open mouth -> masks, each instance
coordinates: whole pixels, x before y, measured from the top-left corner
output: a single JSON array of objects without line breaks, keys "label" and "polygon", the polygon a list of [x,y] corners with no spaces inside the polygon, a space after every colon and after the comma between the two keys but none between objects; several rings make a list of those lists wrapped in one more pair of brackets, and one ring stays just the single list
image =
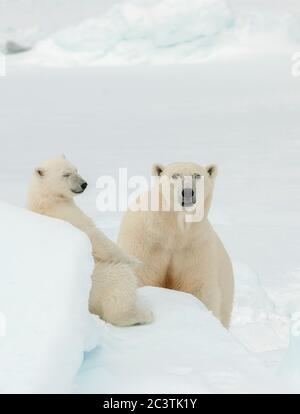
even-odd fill
[{"label": "open mouth", "polygon": [[190,207],[194,205],[195,204],[195,200],[192,198],[186,198],[182,199],[182,204],[181,202],[182,207]]},{"label": "open mouth", "polygon": [[74,189],[70,190],[75,194],[80,194],[85,190],[81,189],[83,190],[72,190]]}]

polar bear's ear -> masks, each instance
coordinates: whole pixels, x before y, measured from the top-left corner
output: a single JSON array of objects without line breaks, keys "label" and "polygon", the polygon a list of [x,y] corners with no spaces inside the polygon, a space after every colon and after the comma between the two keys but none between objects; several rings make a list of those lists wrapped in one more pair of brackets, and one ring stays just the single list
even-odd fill
[{"label": "polar bear's ear", "polygon": [[209,164],[211,165],[206,166],[206,170],[209,175],[212,179],[213,180],[215,179],[217,175],[218,169],[217,165],[213,164]]},{"label": "polar bear's ear", "polygon": [[35,172],[38,177],[43,177],[45,174],[45,170],[39,167],[35,169]]},{"label": "polar bear's ear", "polygon": [[164,169],[164,166],[161,164],[154,164],[152,168],[152,175],[155,176],[160,176],[162,173]]}]

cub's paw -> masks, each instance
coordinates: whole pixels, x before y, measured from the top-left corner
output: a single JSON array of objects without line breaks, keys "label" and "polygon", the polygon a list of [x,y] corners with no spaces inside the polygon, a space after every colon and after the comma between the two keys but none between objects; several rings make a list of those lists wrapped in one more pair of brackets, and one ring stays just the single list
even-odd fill
[{"label": "cub's paw", "polygon": [[149,324],[153,321],[154,318],[152,312],[148,310],[138,308],[131,311],[127,314],[125,314],[120,317],[112,319],[110,318],[104,318],[106,321],[111,323],[117,326],[126,327],[138,325],[142,325]]}]

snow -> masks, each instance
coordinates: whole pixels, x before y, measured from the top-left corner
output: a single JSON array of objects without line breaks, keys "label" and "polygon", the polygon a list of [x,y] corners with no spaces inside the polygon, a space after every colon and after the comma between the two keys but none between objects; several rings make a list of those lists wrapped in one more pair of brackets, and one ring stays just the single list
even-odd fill
[{"label": "snow", "polygon": [[5,317],[5,326],[0,337],[0,393],[19,393],[70,392],[74,377],[83,360],[83,352],[92,349],[97,343],[97,333],[93,325],[93,317],[87,312],[87,303],[90,286],[90,277],[94,262],[90,258],[90,244],[86,237],[70,225],[57,220],[46,218],[1,202],[0,207],[0,220],[1,232],[0,237],[1,269],[0,310],[3,320]]},{"label": "snow", "polygon": [[152,308],[156,319],[153,325],[133,327],[129,329],[106,326],[106,334],[102,341],[101,346],[86,356],[84,363],[77,377],[75,392],[87,393],[217,393],[268,392],[284,391],[285,387],[270,375],[264,366],[233,338],[196,298],[188,294],[159,288],[146,287],[139,290],[139,298],[141,303]]},{"label": "snow", "polygon": [[24,45],[32,46],[57,31],[61,30],[67,26],[79,24],[83,19],[87,19],[94,15],[101,14],[119,0],[84,0],[84,8],[81,0],[19,0],[0,0],[0,50],[7,40],[13,40]]},{"label": "snow", "polygon": [[[47,218],[7,204],[0,203],[1,235],[0,241],[2,278],[0,295],[1,313],[6,323],[0,339],[0,392],[37,393],[69,392],[100,393],[167,392],[171,393],[252,392],[273,392],[286,390],[277,378],[273,378],[263,364],[234,339],[196,298],[188,294],[163,289],[146,287],[139,290],[140,305],[152,308],[156,319],[152,325],[140,326],[129,328],[117,328],[88,314],[88,300],[93,263],[90,243],[83,234],[68,224],[58,220]],[[261,298],[261,306],[265,308],[266,299],[256,285],[257,281],[252,280],[251,284],[257,289],[257,298]],[[242,300],[243,305],[251,307],[251,303]],[[87,352],[83,364],[83,351]]]},{"label": "snow", "polygon": [[[266,2],[258,2],[256,9],[254,4],[247,1],[242,3],[237,0],[131,0],[98,2],[89,0],[83,9],[78,0],[71,6],[69,0],[58,11],[54,4],[44,0],[42,6],[34,5],[35,17],[26,15],[21,22],[13,18],[11,5],[3,5],[4,12],[2,29],[0,33],[0,50],[5,50],[6,42],[13,41],[24,47],[35,47],[23,58],[26,63],[58,67],[107,64],[112,65],[139,63],[164,64],[181,63],[195,63],[220,53],[250,52],[254,49],[263,53],[269,53],[272,49],[280,52],[300,45],[300,9],[295,0],[287,2],[285,7],[264,8]],[[27,11],[32,6],[28,0],[20,6]],[[45,21],[44,5],[52,19]],[[18,22],[17,28],[6,25],[8,21]]]},{"label": "snow", "polygon": [[[76,63],[99,61],[110,64],[151,61],[158,62],[169,62],[187,57],[199,50],[206,55],[215,44],[222,33],[233,24],[233,18],[229,9],[222,0],[191,0],[187,3],[180,0],[167,0],[159,1],[155,0],[146,2],[130,1],[117,4],[101,17],[87,20],[76,26],[68,28],[55,34],[38,45],[36,52],[43,62],[46,50],[46,62],[50,59],[50,64],[65,62]],[[49,58],[49,51],[53,53]]]},{"label": "snow", "polygon": [[[151,352],[143,335],[153,344],[155,332],[160,332],[156,344],[163,338],[161,345],[169,364],[167,370],[157,362],[157,371],[171,387],[211,392],[250,391],[267,383],[275,392],[282,377],[288,390],[300,392],[299,338],[294,330],[300,302],[299,212],[300,158],[300,78],[292,75],[292,56],[300,50],[298,33],[299,1],[284,1],[240,0],[217,2],[207,9],[207,20],[201,20],[208,33],[206,47],[200,47],[196,40],[159,52],[154,43],[168,40],[173,22],[177,21],[180,36],[194,36],[194,24],[181,25],[175,8],[167,19],[166,32],[159,31],[153,1],[144,5],[154,11],[150,23],[142,19],[144,9],[140,2],[113,2],[113,9],[105,2],[87,1],[84,11],[77,0],[72,14],[67,0],[57,19],[52,2],[47,2],[51,19],[46,23],[39,6],[43,2],[35,2],[35,14],[24,13],[16,25],[12,5],[8,5],[0,17],[12,29],[0,35],[6,40],[19,30],[16,41],[26,40],[35,47],[31,52],[7,57],[7,77],[0,77],[1,130],[0,181],[2,199],[22,207],[31,170],[39,161],[63,153],[75,164],[89,183],[88,191],[78,198],[78,203],[112,239],[116,239],[121,217],[119,212],[100,213],[96,208],[97,178],[103,174],[118,175],[118,168],[127,167],[129,176],[139,174],[149,177],[152,163],[191,160],[201,163],[217,162],[219,169],[210,219],[233,259],[236,283],[235,305],[230,333],[226,333],[189,297],[172,292],[141,290],[141,299],[152,305],[157,318],[153,325],[121,330],[97,321],[91,332],[102,336],[101,346],[86,354],[75,384],[69,375],[68,387],[74,392],[111,392],[119,386],[121,380],[130,387],[127,357],[133,358],[132,374],[138,377],[140,390],[146,390],[147,378],[134,362],[135,358],[155,375],[147,361]],[[113,26],[116,32],[106,34],[105,45],[117,38],[117,45],[105,49],[97,48],[100,37],[99,26],[112,24],[132,6],[125,22],[132,21],[131,30],[139,30],[120,52],[118,36],[125,31],[122,25]],[[184,336],[191,335],[189,346],[196,344],[205,352],[205,359],[197,353],[195,367],[191,368],[192,353],[187,356],[180,347],[174,364],[176,348],[172,348],[169,356],[162,326],[166,326],[183,346]],[[181,320],[176,309],[185,308],[194,328],[177,337],[172,317],[169,328],[166,320],[168,313]],[[218,356],[218,364],[212,364],[211,356],[216,354],[215,341],[227,350]],[[131,354],[128,344],[141,344],[144,353]],[[27,34],[38,22],[43,24],[29,42]],[[214,38],[209,30],[218,22],[218,36]],[[147,23],[157,29],[143,37]],[[72,370],[73,380],[81,362],[77,361]],[[228,350],[230,344],[237,353],[236,360]],[[207,368],[200,372],[198,359]],[[75,254],[75,264],[82,255]],[[196,327],[199,315],[200,334]],[[242,379],[240,387],[237,382],[238,375]],[[177,329],[185,330],[181,322]],[[110,382],[113,372],[115,384]]]},{"label": "snow", "polygon": [[300,382],[300,352],[299,354],[300,346],[300,312],[295,312],[292,318],[289,335],[290,333],[289,347],[287,352],[284,357],[279,369],[281,375],[289,384],[293,384],[295,389],[299,390]]}]

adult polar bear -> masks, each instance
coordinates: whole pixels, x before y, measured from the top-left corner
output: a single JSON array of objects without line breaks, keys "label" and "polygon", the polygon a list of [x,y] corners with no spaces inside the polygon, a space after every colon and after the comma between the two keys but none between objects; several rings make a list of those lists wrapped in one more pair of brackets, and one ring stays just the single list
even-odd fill
[{"label": "adult polar bear", "polygon": [[136,259],[127,255],[115,244],[111,241],[94,225],[93,221],[78,208],[74,202],[73,197],[83,192],[88,184],[79,176],[75,167],[62,156],[61,157],[43,162],[34,171],[28,195],[28,208],[35,212],[67,221],[87,234],[91,241],[95,263],[95,267],[92,277],[92,286],[89,303],[90,311],[110,323],[121,326],[126,326],[151,322],[152,314],[149,310],[139,309],[136,305],[136,296],[137,280],[133,270],[137,263]]},{"label": "adult polar bear", "polygon": [[[161,181],[165,178],[170,179],[172,194],[180,200],[182,211],[177,211],[172,203],[170,211],[149,211],[134,211],[130,209],[126,212],[122,222],[118,239],[119,246],[129,254],[139,258],[142,263],[136,270],[141,285],[161,286],[194,294],[207,306],[222,323],[225,327],[229,326],[232,309],[234,284],[232,267],[230,259],[222,243],[209,222],[207,217],[211,203],[217,168],[214,164],[204,168],[194,163],[175,163],[165,166],[158,165],[153,166],[153,175],[159,176],[159,192],[159,203],[160,207],[165,196]],[[196,210],[203,201],[203,219],[196,221],[186,222],[186,215]],[[204,179],[203,200],[199,199],[199,194],[195,191],[197,179]],[[146,205],[152,193],[144,194],[137,199],[135,205]],[[187,182],[185,188],[181,187],[183,182]]]}]

